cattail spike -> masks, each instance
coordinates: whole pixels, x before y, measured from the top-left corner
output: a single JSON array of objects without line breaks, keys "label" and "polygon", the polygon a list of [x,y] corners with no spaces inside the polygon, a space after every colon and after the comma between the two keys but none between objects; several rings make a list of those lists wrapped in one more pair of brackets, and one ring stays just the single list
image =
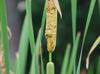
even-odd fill
[{"label": "cattail spike", "polygon": [[46,0],[46,27],[45,34],[47,41],[47,47],[49,52],[53,52],[55,48],[56,44],[56,38],[57,24],[57,10],[53,0]]}]

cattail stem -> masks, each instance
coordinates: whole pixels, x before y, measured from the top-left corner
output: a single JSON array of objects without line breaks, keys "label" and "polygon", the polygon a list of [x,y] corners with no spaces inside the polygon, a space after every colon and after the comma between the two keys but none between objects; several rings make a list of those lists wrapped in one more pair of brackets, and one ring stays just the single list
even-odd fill
[{"label": "cattail stem", "polygon": [[49,62],[52,62],[52,54],[53,53],[49,52]]}]

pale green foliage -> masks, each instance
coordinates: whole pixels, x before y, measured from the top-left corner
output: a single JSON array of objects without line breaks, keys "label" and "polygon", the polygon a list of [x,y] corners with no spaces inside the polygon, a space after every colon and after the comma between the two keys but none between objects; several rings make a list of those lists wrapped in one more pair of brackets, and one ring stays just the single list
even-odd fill
[{"label": "pale green foliage", "polygon": [[46,74],[55,74],[54,65],[54,63],[52,62],[48,62],[47,65],[46,70]]}]

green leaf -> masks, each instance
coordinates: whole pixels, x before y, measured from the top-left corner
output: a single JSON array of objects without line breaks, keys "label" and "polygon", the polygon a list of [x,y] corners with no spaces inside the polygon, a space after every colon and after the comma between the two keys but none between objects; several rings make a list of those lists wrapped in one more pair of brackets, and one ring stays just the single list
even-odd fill
[{"label": "green leaf", "polygon": [[82,43],[80,56],[77,69],[77,73],[75,74],[80,74],[80,68],[82,56],[83,49],[85,41],[85,40],[87,33],[87,32],[89,28],[91,19],[93,12],[95,6],[96,0],[91,0],[91,1],[88,14],[86,24],[84,34]]},{"label": "green leaf", "polygon": [[29,32],[28,35],[29,33],[29,38],[31,49],[32,54],[34,54],[35,48],[35,41],[33,29],[32,20],[32,15],[31,4],[31,0],[26,0],[26,13],[28,20],[27,18],[28,22],[29,27],[28,25],[29,30],[28,28]]},{"label": "green leaf", "polygon": [[71,5],[72,17],[72,26],[73,38],[73,45],[75,43],[76,31],[76,23],[77,19],[76,21],[77,14],[76,16],[77,12],[77,0],[71,0]]},{"label": "green leaf", "polygon": [[[38,68],[39,70],[38,66],[38,62],[39,52],[41,40],[41,30],[40,28],[38,35],[35,48],[35,52],[33,56],[32,57],[32,63],[30,71],[30,74],[38,74]],[[34,60],[35,60],[35,61],[34,62]],[[34,70],[34,71],[33,72],[33,70]]]},{"label": "green leaf", "polygon": [[61,70],[61,74],[66,74],[68,67],[69,58],[70,54],[71,45],[69,44],[68,43],[66,50],[64,57],[64,58]]},{"label": "green leaf", "polygon": [[6,8],[6,1],[4,0],[0,0],[0,15],[1,29],[2,29],[1,33],[3,46],[4,52],[4,58],[5,62],[4,60],[5,63],[7,74],[9,74],[9,47],[8,38],[7,25],[7,15],[6,11],[7,13]]},{"label": "green leaf", "polygon": [[[72,32],[73,36],[72,34],[73,38],[73,44],[74,46],[76,35],[76,27],[77,15],[77,0],[71,0],[71,6],[72,18]],[[76,70],[76,62],[74,60],[74,74],[77,72],[75,72]]]},{"label": "green leaf", "polygon": [[[37,56],[37,55],[39,51],[40,45],[42,38],[44,30],[45,23],[46,13],[46,2],[45,4],[42,18],[41,27],[38,34],[38,37],[37,37],[35,49],[37,51],[35,51],[36,57],[35,56],[34,58],[35,55],[31,56],[33,57],[32,59],[32,63],[30,71],[30,74],[35,74],[35,70],[33,71],[35,63],[34,59],[35,61],[35,58],[39,56]],[[43,70],[42,74],[44,72],[42,67],[42,72]],[[38,64],[36,65],[37,67],[38,69]],[[43,65],[43,64],[42,63],[42,65]]]},{"label": "green leaf", "polygon": [[72,74],[73,69],[74,65],[74,62],[76,58],[78,47],[79,42],[80,38],[80,32],[78,32],[75,42],[74,47],[73,45],[71,56],[69,64],[68,73],[68,74]]},{"label": "green leaf", "polygon": [[46,1],[45,3],[43,13],[41,25],[41,40],[44,32],[45,25],[46,15]]},{"label": "green leaf", "polygon": [[40,54],[41,58],[41,74],[44,74],[44,66],[43,61],[42,52],[40,48],[40,52],[41,56]]},{"label": "green leaf", "polygon": [[28,33],[28,23],[27,18],[28,20],[27,16],[27,14],[24,21],[22,32],[21,35],[19,48],[18,57],[16,64],[16,72],[15,70],[16,73],[14,74],[24,74],[25,70],[26,59],[27,57],[28,47],[28,43],[29,39],[27,38],[29,38]]},{"label": "green leaf", "polygon": [[93,44],[90,50],[86,59],[86,67],[88,70],[89,62],[89,58],[90,56],[98,45],[100,44],[100,35]]},{"label": "green leaf", "polygon": [[37,74],[36,71],[36,64],[35,66],[36,62],[36,59],[35,52],[32,56],[32,62],[30,72],[30,74]]}]

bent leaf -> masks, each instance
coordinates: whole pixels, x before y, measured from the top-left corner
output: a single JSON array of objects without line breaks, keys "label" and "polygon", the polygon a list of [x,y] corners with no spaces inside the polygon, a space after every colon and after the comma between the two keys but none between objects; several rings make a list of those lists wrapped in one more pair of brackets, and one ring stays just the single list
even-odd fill
[{"label": "bent leaf", "polygon": [[98,45],[99,43],[100,45],[100,36],[99,36],[94,43],[90,50],[88,55],[86,59],[86,66],[87,70],[89,66],[89,58],[90,56]]},{"label": "bent leaf", "polygon": [[62,18],[62,13],[60,7],[58,0],[54,0],[54,3],[59,13],[61,18]]},{"label": "bent leaf", "polygon": [[90,23],[93,13],[96,2],[96,0],[91,0],[91,1],[88,14],[87,18],[86,23],[84,34],[82,42],[81,51],[79,60],[77,69],[77,73],[75,74],[80,74],[80,69],[82,57],[83,53],[83,49],[86,37],[90,24]]}]

